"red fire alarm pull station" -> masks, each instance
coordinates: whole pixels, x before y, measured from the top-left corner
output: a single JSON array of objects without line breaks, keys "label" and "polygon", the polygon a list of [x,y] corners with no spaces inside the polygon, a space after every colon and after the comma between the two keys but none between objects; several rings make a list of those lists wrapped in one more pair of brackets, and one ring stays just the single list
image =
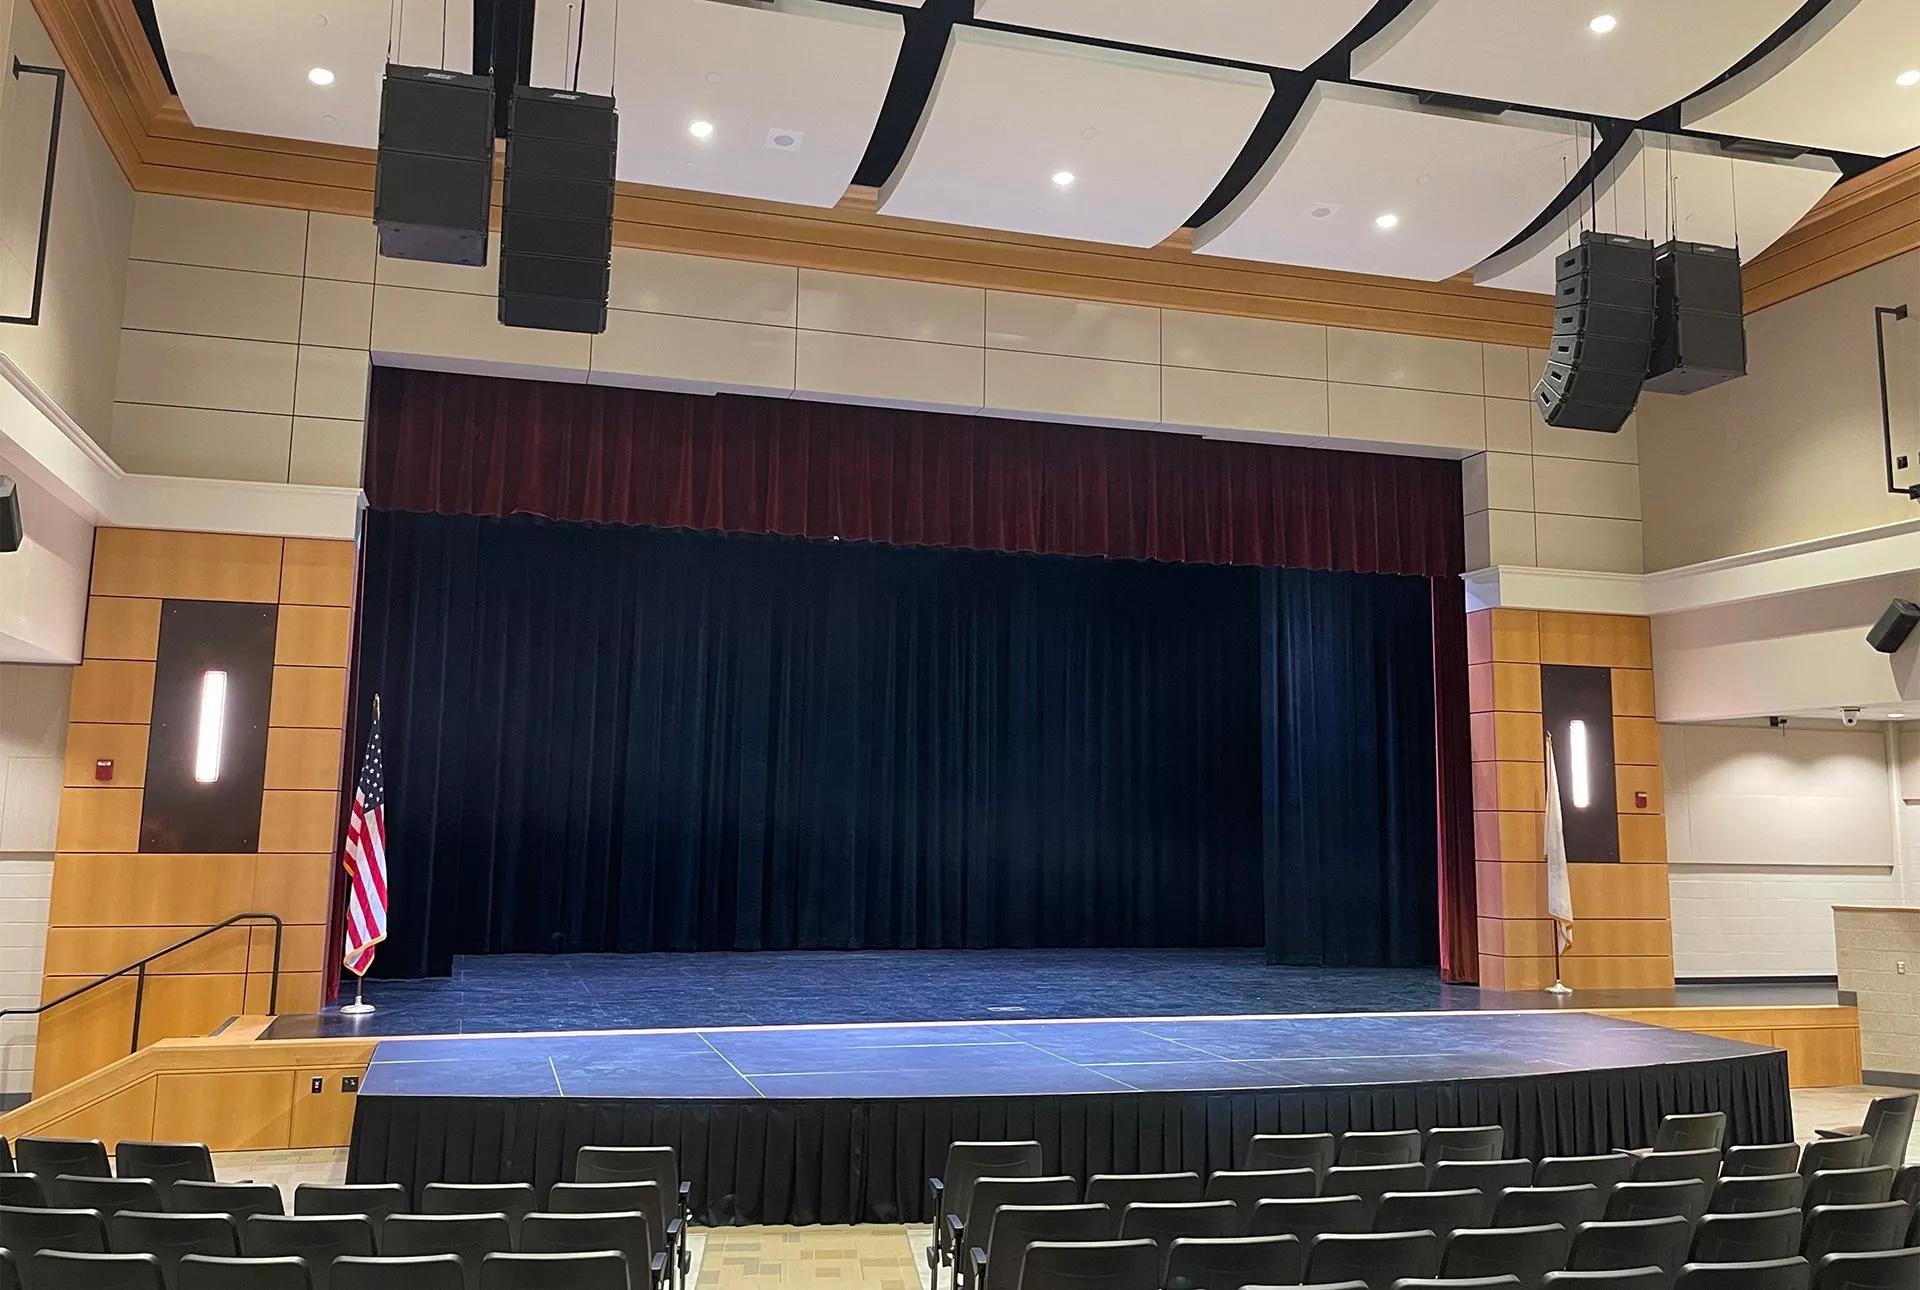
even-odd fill
[{"label": "red fire alarm pull station", "polygon": [[96,759],[95,768],[95,777],[97,781],[107,782],[112,780],[114,775],[114,760],[109,758]]},{"label": "red fire alarm pull station", "polygon": [[1636,808],[1643,809],[1647,808],[1649,804],[1648,793],[1644,790],[1636,790],[1634,794],[1634,801]]}]

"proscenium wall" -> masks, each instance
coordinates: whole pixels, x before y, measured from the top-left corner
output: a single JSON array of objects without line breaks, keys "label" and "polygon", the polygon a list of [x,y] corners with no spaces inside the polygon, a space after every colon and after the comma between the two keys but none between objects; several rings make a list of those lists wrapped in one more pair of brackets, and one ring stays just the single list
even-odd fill
[{"label": "proscenium wall", "polygon": [[[0,1008],[31,1007],[39,1003],[65,743],[71,667],[0,663]],[[14,1018],[0,1024],[0,1106],[25,1097],[32,1089],[36,1025],[32,1019]]]},{"label": "proscenium wall", "polygon": [[1636,428],[1609,437],[1547,428],[1533,412],[1529,391],[1544,354],[1519,347],[1177,311],[629,249],[615,250],[610,328],[600,337],[504,328],[495,320],[497,271],[377,259],[366,219],[148,194],[138,196],[110,451],[129,471],[337,485],[358,482],[369,353],[388,363],[570,380],[954,410],[1464,458],[1468,560],[1635,573],[1641,566]]}]

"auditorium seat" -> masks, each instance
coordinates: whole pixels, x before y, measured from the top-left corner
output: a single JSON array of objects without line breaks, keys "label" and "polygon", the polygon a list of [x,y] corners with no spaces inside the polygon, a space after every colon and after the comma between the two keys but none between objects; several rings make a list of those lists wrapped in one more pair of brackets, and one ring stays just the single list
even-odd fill
[{"label": "auditorium seat", "polygon": [[1335,1164],[1352,1166],[1413,1164],[1422,1160],[1422,1137],[1417,1130],[1400,1131],[1362,1131],[1345,1133],[1339,1137]]},{"label": "auditorium seat", "polygon": [[1018,1290],[1158,1290],[1161,1256],[1158,1248],[1151,1240],[1095,1242],[1037,1242],[1028,1246],[1018,1277]]},{"label": "auditorium seat", "polygon": [[1798,1171],[1805,1177],[1817,1172],[1868,1167],[1873,1141],[1864,1135],[1855,1135],[1848,1137],[1809,1141],[1802,1150]]},{"label": "auditorium seat", "polygon": [[108,1244],[115,1251],[153,1254],[160,1260],[163,1275],[170,1287],[177,1281],[177,1265],[189,1253],[233,1258],[239,1254],[237,1229],[232,1219],[223,1214],[138,1213],[122,1212],[108,1220]]},{"label": "auditorium seat", "polygon": [[1425,1167],[1417,1163],[1395,1165],[1336,1166],[1328,1170],[1322,1182],[1323,1194],[1331,1196],[1355,1195],[1362,1199],[1370,1221],[1382,1195],[1390,1191],[1404,1192],[1426,1189],[1428,1181]]},{"label": "auditorium seat", "polygon": [[1094,1242],[1115,1239],[1117,1218],[1108,1206],[1081,1204],[1051,1205],[1000,1205],[993,1214],[983,1242],[965,1250],[960,1263],[967,1271],[969,1284],[979,1290],[991,1285],[997,1290],[1016,1290],[1022,1257],[1028,1245],[1038,1241],[1061,1242]]},{"label": "auditorium seat", "polygon": [[[1080,1202],[1079,1181],[1065,1174],[1040,1177],[983,1177],[975,1180],[964,1214],[949,1216],[950,1237],[955,1252],[953,1264],[956,1281],[962,1280],[968,1265],[968,1256],[975,1247],[985,1250],[996,1211],[1004,1205],[1037,1206],[1073,1205]],[[1110,1220],[1117,1226],[1117,1214]]]},{"label": "auditorium seat", "polygon": [[1251,1170],[1217,1171],[1209,1177],[1202,1197],[1207,1200],[1231,1200],[1239,1210],[1239,1230],[1244,1233],[1250,1225],[1254,1210],[1260,1200],[1311,1197],[1318,1194],[1319,1177],[1313,1170],[1304,1168],[1287,1170]]},{"label": "auditorium seat", "polygon": [[1304,1273],[1304,1247],[1296,1237],[1276,1235],[1220,1238],[1177,1238],[1167,1256],[1163,1285],[1166,1290],[1235,1290],[1251,1284],[1296,1285]]},{"label": "auditorium seat", "polygon": [[30,1284],[37,1290],[166,1290],[160,1265],[153,1256],[140,1254],[84,1253],[44,1251],[33,1257]]},{"label": "auditorium seat", "polygon": [[1431,1230],[1443,1236],[1457,1229],[1483,1226],[1486,1222],[1491,1202],[1485,1193],[1472,1190],[1392,1192],[1383,1195],[1372,1219],[1372,1230],[1379,1232]]},{"label": "auditorium seat", "polygon": [[1594,1185],[1605,1193],[1631,1177],[1636,1161],[1633,1156],[1621,1153],[1599,1155],[1545,1158],[1540,1161],[1531,1182],[1538,1186]]},{"label": "auditorium seat", "polygon": [[[21,1290],[21,1282],[13,1254],[4,1248],[0,1248],[0,1290]],[[4,1140],[0,1138],[0,1147],[4,1147]]]},{"label": "auditorium seat", "polygon": [[407,1212],[410,1205],[406,1190],[401,1184],[299,1184],[294,1193],[294,1215],[302,1216],[362,1215],[372,1222],[377,1247],[384,1222],[391,1216]]},{"label": "auditorium seat", "polygon": [[166,1208],[158,1188],[152,1181],[141,1178],[85,1177],[62,1175],[55,1178],[50,1190],[55,1205],[62,1208],[96,1210],[106,1217],[121,1211],[158,1212]]},{"label": "auditorium seat", "polygon": [[1674,1275],[1658,1268],[1647,1267],[1634,1269],[1578,1271],[1564,1271],[1549,1273],[1542,1281],[1543,1290],[1671,1290]]},{"label": "auditorium seat", "polygon": [[1697,1179],[1710,1188],[1720,1175],[1720,1153],[1716,1147],[1675,1151],[1659,1151],[1641,1155],[1635,1160],[1631,1180],[1638,1182],[1658,1182]]},{"label": "auditorium seat", "polygon": [[383,1256],[393,1258],[451,1254],[461,1258],[470,1290],[478,1285],[480,1267],[487,1254],[510,1252],[513,1248],[512,1232],[505,1214],[432,1216],[403,1214],[390,1217],[385,1223],[381,1241]]},{"label": "auditorium seat", "polygon": [[1718,1152],[1724,1145],[1728,1116],[1723,1112],[1716,1111],[1696,1114],[1671,1114],[1664,1116],[1657,1128],[1652,1146],[1655,1152],[1675,1152],[1708,1149]]},{"label": "auditorium seat", "polygon": [[602,1252],[587,1254],[492,1254],[481,1265],[480,1290],[626,1290],[628,1280],[625,1259],[617,1253]]},{"label": "auditorium seat", "polygon": [[1768,1176],[1796,1172],[1800,1155],[1800,1146],[1792,1141],[1784,1143],[1734,1146],[1723,1152],[1722,1177]]},{"label": "auditorium seat", "polygon": [[1803,1207],[1810,1209],[1820,1205],[1854,1205],[1879,1203],[1890,1199],[1894,1171],[1886,1166],[1817,1171],[1809,1177]]},{"label": "auditorium seat", "polygon": [[215,1180],[211,1152],[201,1143],[141,1142],[123,1140],[117,1144],[114,1155],[115,1173],[121,1178],[149,1178],[159,1186],[164,1196],[170,1196],[173,1185],[184,1181],[211,1182]]},{"label": "auditorium seat", "polygon": [[666,1200],[669,1227],[655,1223],[656,1241],[675,1258],[678,1271],[683,1278],[690,1261],[684,1237],[684,1226],[691,1221],[690,1182],[681,1179],[676,1150],[669,1146],[586,1146],[576,1152],[574,1181],[586,1183],[605,1182],[653,1182],[659,1186]]},{"label": "auditorium seat", "polygon": [[1437,1128],[1428,1131],[1425,1135],[1421,1159],[1430,1169],[1445,1161],[1491,1161],[1503,1158],[1505,1147],[1505,1130],[1501,1125],[1471,1127]]},{"label": "auditorium seat", "polygon": [[328,1290],[331,1260],[342,1255],[372,1256],[375,1252],[372,1222],[364,1216],[256,1216],[247,1217],[240,1230],[242,1254],[250,1258],[300,1257],[306,1261],[315,1290]]},{"label": "auditorium seat", "polygon": [[1369,1230],[1372,1210],[1358,1195],[1342,1195],[1311,1198],[1268,1200],[1258,1203],[1250,1229],[1251,1235],[1292,1235],[1308,1246],[1316,1235],[1330,1233],[1363,1233]]},{"label": "auditorium seat", "polygon": [[1201,1201],[1204,1185],[1199,1175],[1193,1172],[1171,1172],[1167,1173],[1095,1174],[1087,1179],[1084,1198],[1087,1203],[1107,1204],[1118,1214],[1123,1214],[1129,1205],[1147,1203],[1180,1203]]},{"label": "auditorium seat", "polygon": [[1546,1273],[1564,1268],[1572,1234],[1558,1223],[1523,1227],[1469,1229],[1454,1232],[1445,1243],[1440,1270],[1444,1276],[1460,1278],[1485,1277],[1511,1274],[1519,1279],[1526,1290],[1536,1290]]},{"label": "auditorium seat", "polygon": [[1493,1205],[1491,1219],[1485,1226],[1498,1227],[1529,1227],[1557,1223],[1571,1234],[1583,1224],[1599,1220],[1604,1210],[1605,1198],[1600,1189],[1590,1184],[1568,1186],[1512,1188],[1499,1194]]},{"label": "auditorium seat", "polygon": [[1708,1213],[1763,1212],[1786,1208],[1802,1208],[1807,1181],[1795,1171],[1772,1175],[1750,1175],[1723,1177],[1714,1185],[1710,1198]]},{"label": "auditorium seat", "polygon": [[1909,1165],[1900,1169],[1896,1174],[1892,1190],[1892,1198],[1904,1201],[1910,1204],[1920,1204],[1920,1165]]},{"label": "auditorium seat", "polygon": [[1330,1233],[1319,1236],[1308,1247],[1306,1276],[1309,1282],[1361,1281],[1371,1290],[1390,1290],[1395,1281],[1405,1278],[1433,1277],[1438,1274],[1441,1249],[1441,1238],[1431,1231],[1353,1234]]},{"label": "auditorium seat", "polygon": [[1129,1204],[1121,1212],[1117,1237],[1123,1241],[1141,1239],[1153,1240],[1165,1255],[1174,1239],[1182,1237],[1225,1237],[1238,1234],[1238,1209],[1231,1201],[1192,1201],[1188,1202],[1140,1202]]},{"label": "auditorium seat", "polygon": [[402,1258],[346,1256],[335,1260],[331,1274],[333,1290],[465,1290],[467,1283],[461,1261],[451,1254]]},{"label": "auditorium seat", "polygon": [[284,1213],[284,1199],[279,1188],[270,1184],[235,1182],[183,1182],[174,1185],[171,1208],[180,1212],[195,1213],[227,1213],[238,1223],[254,1215],[280,1215]]},{"label": "auditorium seat", "polygon": [[0,1174],[0,1205],[45,1208],[48,1202],[43,1181],[37,1174],[10,1172]]},{"label": "auditorium seat", "polygon": [[1705,1213],[1708,1196],[1706,1185],[1697,1178],[1677,1181],[1653,1182],[1631,1181],[1619,1184],[1609,1193],[1604,1218],[1614,1221],[1680,1216],[1692,1223]]},{"label": "auditorium seat", "polygon": [[0,1246],[12,1252],[24,1283],[31,1287],[33,1277],[29,1261],[34,1253],[43,1250],[95,1253],[107,1252],[108,1246],[104,1221],[98,1211],[46,1208],[0,1207]]},{"label": "auditorium seat", "polygon": [[1920,1284],[1920,1247],[1876,1253],[1843,1253],[1831,1254],[1818,1261],[1812,1290],[1911,1290]]},{"label": "auditorium seat", "polygon": [[1872,1140],[1868,1164],[1898,1168],[1904,1164],[1920,1098],[1920,1094],[1909,1092],[1875,1097],[1870,1104],[1860,1126],[1835,1130],[1817,1130],[1821,1137],[1844,1137],[1863,1134]]},{"label": "auditorium seat", "polygon": [[1393,1290],[1521,1290],[1523,1282],[1515,1276],[1505,1275],[1493,1277],[1459,1278],[1449,1277],[1423,1278],[1404,1278],[1394,1283]]},{"label": "auditorium seat", "polygon": [[928,1179],[933,1205],[933,1238],[926,1257],[933,1274],[933,1290],[938,1290],[939,1267],[953,1265],[954,1235],[964,1220],[974,1184],[980,1177],[1039,1177],[1042,1166],[1042,1150],[1038,1141],[957,1141],[950,1144],[941,1174]]},{"label": "auditorium seat", "polygon": [[312,1290],[311,1274],[304,1259],[293,1257],[258,1259],[190,1255],[182,1258],[179,1265],[177,1290]]},{"label": "auditorium seat", "polygon": [[1800,1253],[1804,1215],[1797,1209],[1764,1212],[1704,1215],[1696,1227],[1688,1262],[1699,1263],[1741,1263],[1764,1262],[1792,1257]]},{"label": "auditorium seat", "polygon": [[16,1167],[18,1171],[38,1174],[44,1179],[52,1179],[62,1174],[95,1177],[111,1177],[112,1172],[104,1145],[100,1140],[24,1137],[15,1142]]},{"label": "auditorium seat", "polygon": [[1811,1271],[1806,1260],[1796,1257],[1773,1261],[1733,1264],[1690,1264],[1684,1267],[1676,1283],[1676,1290],[1809,1290]]},{"label": "auditorium seat", "polygon": [[1851,1205],[1821,1205],[1807,1211],[1803,1245],[1798,1251],[1815,1265],[1826,1255],[1836,1253],[1880,1252],[1900,1248],[1906,1239],[1913,1212],[1898,1200],[1878,1203]]},{"label": "auditorium seat", "polygon": [[657,1212],[664,1214],[666,1202],[658,1184],[650,1182],[563,1183],[555,1183],[549,1191],[545,1212],[558,1213],[603,1213],[640,1212],[651,1215]]},{"label": "auditorium seat", "polygon": [[1568,1270],[1585,1271],[1627,1270],[1651,1266],[1659,1268],[1670,1281],[1687,1260],[1692,1237],[1692,1224],[1684,1217],[1673,1216],[1650,1219],[1585,1223],[1575,1231],[1566,1263]]},{"label": "auditorium seat", "polygon": [[635,1211],[623,1214],[558,1214],[539,1212],[527,1216],[521,1224],[517,1249],[527,1254],[582,1254],[611,1250],[623,1255],[628,1273],[628,1290],[645,1290],[663,1285],[668,1276],[670,1254],[664,1247],[656,1254],[645,1216]]},{"label": "auditorium seat", "polygon": [[1431,1190],[1479,1190],[1491,1198],[1508,1188],[1528,1186],[1534,1182],[1535,1168],[1533,1162],[1521,1159],[1482,1161],[1445,1161],[1433,1168],[1428,1185]]},{"label": "auditorium seat", "polygon": [[535,1208],[535,1193],[530,1183],[468,1184],[429,1183],[422,1189],[418,1213],[441,1216],[504,1214],[517,1237],[520,1221]]},{"label": "auditorium seat", "polygon": [[1322,1177],[1334,1164],[1338,1148],[1337,1140],[1331,1133],[1290,1135],[1272,1134],[1255,1134],[1251,1140],[1243,1168],[1254,1171],[1286,1170],[1309,1168]]}]

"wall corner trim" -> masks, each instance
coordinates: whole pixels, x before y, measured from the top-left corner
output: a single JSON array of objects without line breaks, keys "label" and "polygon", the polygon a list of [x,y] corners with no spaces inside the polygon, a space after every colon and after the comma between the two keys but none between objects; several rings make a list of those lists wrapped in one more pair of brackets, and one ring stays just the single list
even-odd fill
[{"label": "wall corner trim", "polygon": [[1497,608],[1516,608],[1599,614],[1645,616],[1648,612],[1643,585],[1643,575],[1513,566],[1492,566],[1462,575],[1469,612]]}]

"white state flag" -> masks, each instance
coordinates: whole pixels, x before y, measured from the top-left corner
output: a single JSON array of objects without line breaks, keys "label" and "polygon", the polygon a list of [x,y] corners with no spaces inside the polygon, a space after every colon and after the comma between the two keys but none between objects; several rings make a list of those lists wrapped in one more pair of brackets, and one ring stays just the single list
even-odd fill
[{"label": "white state flag", "polygon": [[1563,953],[1573,942],[1573,912],[1568,871],[1563,817],[1553,745],[1550,734],[1546,738],[1546,783],[1545,856],[1547,867],[1547,897],[1548,913],[1554,922],[1558,951]]}]

